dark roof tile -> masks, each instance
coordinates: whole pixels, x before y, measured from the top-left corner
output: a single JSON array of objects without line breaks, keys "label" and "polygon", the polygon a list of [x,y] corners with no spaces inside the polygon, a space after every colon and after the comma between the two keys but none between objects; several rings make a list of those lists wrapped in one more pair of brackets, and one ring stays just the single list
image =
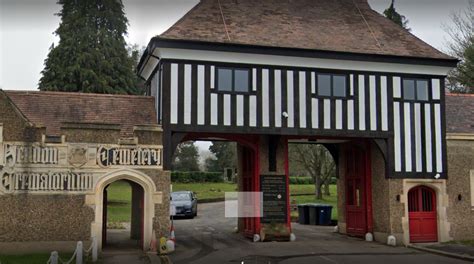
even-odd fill
[{"label": "dark roof tile", "polygon": [[464,94],[447,94],[446,99],[446,127],[447,133],[459,133],[474,134],[474,95]]},{"label": "dark roof tile", "polygon": [[115,125],[121,125],[121,136],[133,136],[133,126],[138,125],[156,125],[156,115],[153,97],[143,96],[117,95],[110,95],[83,93],[49,92],[27,91],[4,91],[19,110],[32,124],[39,126],[45,126],[48,135],[60,135],[60,127],[67,123],[90,124]]},{"label": "dark roof tile", "polygon": [[168,39],[265,46],[355,53],[443,59],[454,59],[432,47],[370,8],[366,0],[219,0],[203,0],[198,4],[174,25],[159,37]]}]

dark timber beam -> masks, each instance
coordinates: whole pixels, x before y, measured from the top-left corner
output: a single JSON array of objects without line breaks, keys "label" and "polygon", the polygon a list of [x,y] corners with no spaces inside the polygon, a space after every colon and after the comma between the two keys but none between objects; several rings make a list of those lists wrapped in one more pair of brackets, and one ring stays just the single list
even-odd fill
[{"label": "dark timber beam", "polygon": [[278,145],[280,140],[280,136],[269,136],[268,139],[268,162],[269,168],[267,169],[271,172],[276,172],[277,170],[277,157]]},{"label": "dark timber beam", "polygon": [[163,154],[164,152],[163,159],[163,169],[166,170],[171,170],[172,168],[172,163],[173,157],[177,147],[183,140],[186,136],[186,133],[180,133],[166,132],[163,136]]}]

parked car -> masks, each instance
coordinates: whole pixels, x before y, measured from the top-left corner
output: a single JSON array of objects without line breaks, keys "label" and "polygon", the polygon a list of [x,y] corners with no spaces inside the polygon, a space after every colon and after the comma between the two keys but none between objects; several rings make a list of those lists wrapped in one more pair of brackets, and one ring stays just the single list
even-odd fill
[{"label": "parked car", "polygon": [[189,191],[180,191],[176,192],[172,192],[171,195],[171,206],[175,206],[176,210],[176,216],[183,216],[193,218],[198,215],[197,214],[197,198],[195,194],[193,192]]}]

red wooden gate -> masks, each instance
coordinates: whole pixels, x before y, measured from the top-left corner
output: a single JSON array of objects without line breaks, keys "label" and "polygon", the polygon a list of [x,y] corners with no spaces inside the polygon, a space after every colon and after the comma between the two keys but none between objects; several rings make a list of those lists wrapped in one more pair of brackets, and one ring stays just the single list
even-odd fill
[{"label": "red wooden gate", "polygon": [[434,189],[424,186],[419,186],[410,190],[408,194],[409,227],[410,233],[410,242],[437,242],[438,238],[437,229],[437,221],[436,198]]},{"label": "red wooden gate", "polygon": [[353,146],[348,149],[346,157],[346,214],[347,234],[355,236],[363,236],[369,231],[368,224],[371,219],[371,210],[367,210],[371,208],[370,201],[367,196],[367,189],[370,193],[370,180],[368,176],[370,167],[368,163],[366,149],[357,146]]}]

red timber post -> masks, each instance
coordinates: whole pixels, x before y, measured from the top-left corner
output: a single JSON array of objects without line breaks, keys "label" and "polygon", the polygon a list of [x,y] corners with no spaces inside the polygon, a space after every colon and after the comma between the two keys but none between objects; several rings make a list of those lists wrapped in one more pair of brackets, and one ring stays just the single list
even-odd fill
[{"label": "red timber post", "polygon": [[287,198],[286,196],[287,202],[287,224],[288,228],[290,231],[290,233],[292,233],[291,220],[291,206],[290,202],[291,202],[290,198],[289,181],[289,155],[288,150],[289,152],[288,145],[288,139],[289,138],[285,137],[285,166],[286,184],[286,188]]},{"label": "red timber post", "polygon": [[371,151],[371,144],[369,140],[366,144],[365,166],[366,176],[365,182],[366,196],[366,211],[367,227],[367,231],[371,233],[373,233],[373,224],[372,203],[372,172]]},{"label": "red timber post", "polygon": [[[253,147],[254,155],[254,186],[253,191],[256,192],[260,192],[260,157],[259,150],[260,146],[259,144],[260,140],[257,136],[256,142],[255,140]],[[261,209],[260,209],[262,205],[260,204],[259,199],[255,199],[254,213],[255,213],[260,216],[260,217],[256,217],[254,218],[255,230],[254,234],[259,234],[261,229],[261,221],[260,215]]]}]

